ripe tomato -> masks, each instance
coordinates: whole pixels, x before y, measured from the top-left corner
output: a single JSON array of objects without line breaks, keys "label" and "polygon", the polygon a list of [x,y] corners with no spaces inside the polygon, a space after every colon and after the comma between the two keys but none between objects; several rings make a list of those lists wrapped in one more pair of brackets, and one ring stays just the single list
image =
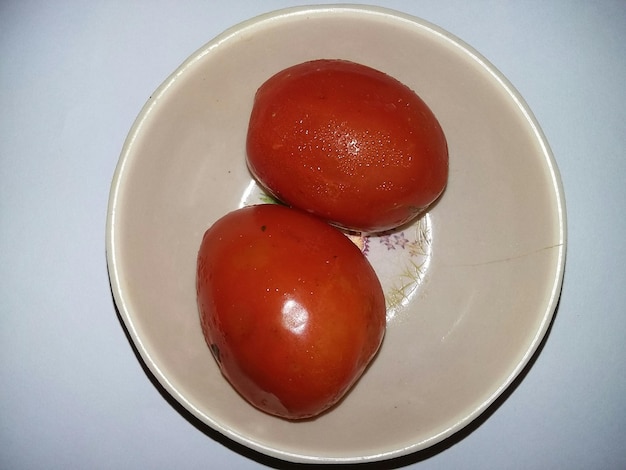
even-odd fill
[{"label": "ripe tomato", "polygon": [[197,293],[203,333],[224,375],[244,398],[261,410],[289,419],[299,419],[317,415],[337,402],[360,376],[377,351],[384,335],[386,314],[384,296],[375,272],[361,251],[340,231],[312,215],[279,205],[249,206],[227,214],[206,231],[199,251],[197,269]]},{"label": "ripe tomato", "polygon": [[412,90],[384,73],[362,65],[340,60],[317,60],[293,66],[278,73],[265,82],[256,93],[247,133],[247,163],[253,175],[270,193],[287,204],[315,214],[341,227],[362,232],[375,232],[391,229],[407,222],[423,211],[440,196],[447,182],[448,168],[448,153],[446,140],[441,127],[431,110]]}]

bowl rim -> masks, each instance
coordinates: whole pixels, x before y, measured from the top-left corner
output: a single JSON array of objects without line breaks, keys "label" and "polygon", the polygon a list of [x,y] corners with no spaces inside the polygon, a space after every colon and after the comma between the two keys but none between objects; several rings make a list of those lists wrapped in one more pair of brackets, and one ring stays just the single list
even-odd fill
[{"label": "bowl rim", "polygon": [[[292,462],[315,463],[352,463],[380,461],[407,455],[426,449],[454,435],[485,412],[529,365],[537,352],[551,325],[558,305],[565,271],[567,240],[567,219],[563,183],[554,155],[538,122],[525,100],[508,79],[478,51],[464,41],[440,27],[419,17],[390,8],[371,5],[349,3],[335,4],[315,4],[283,8],[260,14],[231,26],[191,53],[155,90],[142,107],[131,127],[123,144],[119,159],[113,174],[107,209],[105,241],[106,258],[110,287],[118,314],[136,352],[158,383],[188,411],[206,425],[235,442],[268,456]],[[539,144],[550,175],[551,189],[554,193],[557,207],[559,245],[554,279],[541,323],[522,358],[502,384],[484,401],[463,418],[438,434],[414,444],[381,453],[348,457],[322,457],[291,452],[264,445],[235,430],[228,427],[202,412],[172,383],[151,356],[137,331],[121,280],[123,276],[118,265],[117,238],[117,209],[120,203],[120,192],[125,183],[125,169],[133,157],[133,144],[140,134],[144,124],[162,97],[185,71],[222,44],[250,29],[265,23],[314,14],[325,14],[330,12],[385,17],[390,20],[404,22],[439,37],[468,56],[493,78],[522,112],[533,133],[534,138]]]}]

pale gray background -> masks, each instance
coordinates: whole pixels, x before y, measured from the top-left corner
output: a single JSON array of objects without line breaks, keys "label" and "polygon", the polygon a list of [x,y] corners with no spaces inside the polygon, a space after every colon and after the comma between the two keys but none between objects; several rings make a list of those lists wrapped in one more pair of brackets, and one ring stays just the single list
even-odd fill
[{"label": "pale gray background", "polygon": [[[275,1],[21,1],[1,0],[0,13],[0,469],[262,468],[266,465],[280,467],[279,461],[255,458],[198,427],[164,398],[142,369],[117,318],[108,285],[104,246],[106,206],[111,179],[125,136],[148,96],[186,57],[227,27],[260,13],[306,2]],[[380,1],[376,3],[419,16],[444,28],[474,46],[509,78],[527,101],[545,131],[563,175],[569,221],[568,259],[561,303],[545,347],[524,378],[477,423],[443,445],[392,464],[419,469],[626,469],[626,181],[626,3],[622,1]]]}]

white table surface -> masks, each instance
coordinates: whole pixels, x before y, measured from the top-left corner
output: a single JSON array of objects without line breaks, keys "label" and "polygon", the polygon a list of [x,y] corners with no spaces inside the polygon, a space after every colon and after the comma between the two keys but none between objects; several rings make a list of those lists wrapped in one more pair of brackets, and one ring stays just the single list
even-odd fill
[{"label": "white table surface", "polygon": [[[91,469],[300,468],[253,455],[198,426],[162,395],[143,370],[117,317],[109,288],[105,257],[105,219],[111,178],[126,134],[149,94],[190,54],[226,28],[257,14],[306,2],[275,1],[18,1],[4,0],[0,4],[0,469]],[[484,416],[461,433],[430,450],[370,468],[408,467],[418,469],[626,469],[626,68],[626,4],[622,1],[467,1],[463,0],[381,1],[376,3],[418,16],[443,27],[475,47],[509,78],[527,101],[544,130],[562,173],[568,213],[568,255],[561,301],[547,341],[529,370]]]}]

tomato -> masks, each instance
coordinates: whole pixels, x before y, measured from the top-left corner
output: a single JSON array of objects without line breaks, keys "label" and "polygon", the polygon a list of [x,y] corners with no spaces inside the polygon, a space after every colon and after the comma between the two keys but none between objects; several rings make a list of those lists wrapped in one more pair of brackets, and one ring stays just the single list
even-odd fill
[{"label": "tomato", "polygon": [[342,60],[315,60],[290,67],[271,77],[257,90],[250,118],[247,137],[247,160],[250,171],[273,196],[287,204],[315,214],[341,227],[360,232],[378,232],[394,228],[409,221],[421,213],[440,196],[446,185],[448,173],[448,151],[446,139],[439,122],[424,101],[409,88],[390,76],[366,66]]},{"label": "tomato", "polygon": [[247,207],[228,213],[209,228],[203,238],[197,260],[197,294],[203,334],[224,375],[238,392],[253,405],[266,412],[289,419],[300,419],[317,415],[332,406],[351,388],[379,349],[385,330],[385,300],[376,274],[364,255],[343,233],[312,215],[280,205],[267,204]]}]

